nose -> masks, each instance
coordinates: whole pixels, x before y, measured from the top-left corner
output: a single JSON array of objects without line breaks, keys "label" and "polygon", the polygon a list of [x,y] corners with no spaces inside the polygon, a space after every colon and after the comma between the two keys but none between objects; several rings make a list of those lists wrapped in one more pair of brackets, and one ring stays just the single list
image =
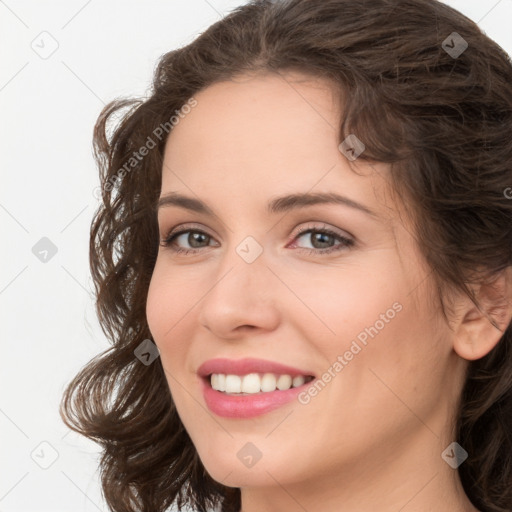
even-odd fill
[{"label": "nose", "polygon": [[279,281],[271,270],[267,267],[264,252],[255,261],[248,263],[233,249],[232,253],[226,257],[213,277],[208,291],[199,305],[200,310],[199,317],[199,323],[217,337],[225,339],[239,339],[242,333],[249,332],[253,335],[256,330],[270,331],[276,328],[279,322],[279,314],[277,306],[277,295],[279,291]]}]

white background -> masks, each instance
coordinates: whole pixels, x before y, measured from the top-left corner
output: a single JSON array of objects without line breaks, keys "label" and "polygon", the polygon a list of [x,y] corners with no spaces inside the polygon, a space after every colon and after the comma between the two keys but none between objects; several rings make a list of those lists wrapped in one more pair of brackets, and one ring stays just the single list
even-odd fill
[{"label": "white background", "polygon": [[[3,251],[0,278],[0,304],[2,345],[0,394],[0,512],[59,512],[106,511],[99,484],[97,446],[69,431],[61,421],[57,409],[65,386],[88,360],[109,346],[95,318],[88,266],[88,242],[90,222],[98,203],[92,192],[99,182],[92,154],[92,127],[103,105],[118,96],[143,96],[147,93],[157,59],[163,54],[190,41],[244,0],[153,0],[147,1],[107,0],[0,0],[0,68],[1,158],[0,221]],[[512,0],[451,0],[446,2],[477,22],[489,36],[512,55]],[[58,252],[44,264],[32,253],[32,247],[43,237],[50,238]],[[45,60],[32,49],[38,45],[41,53],[59,44],[57,50]],[[46,470],[39,466],[51,463],[55,454],[56,460]]]}]

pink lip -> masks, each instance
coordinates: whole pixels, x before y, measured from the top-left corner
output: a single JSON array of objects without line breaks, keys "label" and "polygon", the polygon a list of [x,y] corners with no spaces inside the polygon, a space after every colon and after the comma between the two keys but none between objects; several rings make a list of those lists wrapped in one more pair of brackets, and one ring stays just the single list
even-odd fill
[{"label": "pink lip", "polygon": [[203,396],[206,404],[210,411],[219,416],[231,418],[250,418],[270,412],[294,400],[307,386],[311,385],[314,381],[307,382],[301,386],[284,391],[278,390],[271,392],[239,396],[229,395],[213,389],[210,384],[209,374],[216,373],[243,375],[250,373],[264,373],[287,374],[293,376],[302,375],[306,376],[313,375],[311,371],[304,371],[274,362],[255,359],[232,360],[226,359],[214,359],[204,363],[198,368],[198,373],[201,378]]},{"label": "pink lip", "polygon": [[213,373],[217,373],[239,375],[244,375],[250,373],[264,373],[287,374],[293,377],[299,375],[313,375],[313,373],[307,370],[302,370],[274,362],[265,360],[250,358],[235,360],[224,358],[219,358],[208,360],[199,367],[197,372],[201,377],[205,377]]}]

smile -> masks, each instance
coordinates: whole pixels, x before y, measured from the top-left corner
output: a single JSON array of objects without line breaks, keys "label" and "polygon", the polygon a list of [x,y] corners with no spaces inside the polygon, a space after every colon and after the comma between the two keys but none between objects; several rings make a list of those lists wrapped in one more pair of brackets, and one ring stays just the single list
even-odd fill
[{"label": "smile", "polygon": [[197,371],[200,380],[204,400],[207,407],[211,412],[221,417],[242,419],[263,415],[283,406],[294,400],[315,378],[312,372],[265,360],[248,358],[240,360],[222,359],[213,359],[202,364]]},{"label": "smile", "polygon": [[277,390],[284,391],[293,388],[299,387],[306,383],[311,381],[315,377],[302,375],[293,376],[286,374],[279,375],[271,373],[266,373],[262,374],[256,373],[252,373],[245,375],[223,374],[219,373],[210,375],[210,384],[213,389],[228,394],[251,394],[272,392]]}]

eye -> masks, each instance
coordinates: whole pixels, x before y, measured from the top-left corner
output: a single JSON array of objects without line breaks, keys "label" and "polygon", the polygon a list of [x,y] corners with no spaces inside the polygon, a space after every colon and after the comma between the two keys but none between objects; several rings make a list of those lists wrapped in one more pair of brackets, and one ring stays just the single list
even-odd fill
[{"label": "eye", "polygon": [[[354,245],[354,240],[326,227],[302,227],[295,236],[294,240],[302,238],[310,241],[312,248],[299,247],[299,250],[303,251],[309,254],[328,254],[336,251],[340,251],[348,248]],[[337,241],[340,242],[336,245],[331,245]]]},{"label": "eye", "polygon": [[[309,238],[312,248],[298,246],[297,249],[308,254],[328,254],[335,251],[345,250],[355,244],[354,240],[344,235],[326,227],[308,226],[300,229],[295,235],[293,241],[303,238],[307,240]],[[188,254],[197,253],[209,246],[213,238],[201,229],[193,229],[189,226],[188,228],[183,227],[181,230],[172,232],[161,241],[161,245],[179,254]],[[189,248],[180,246],[184,243],[188,244]],[[339,244],[331,245],[337,241]],[[295,242],[292,247],[296,247]]]},{"label": "eye", "polygon": [[[161,241],[161,246],[168,248],[177,253],[188,254],[197,252],[202,248],[205,241],[208,242],[213,238],[202,230],[196,229],[184,228],[176,232],[172,232]],[[180,247],[177,243],[181,238],[181,243],[186,243],[190,245],[191,249]]]}]

